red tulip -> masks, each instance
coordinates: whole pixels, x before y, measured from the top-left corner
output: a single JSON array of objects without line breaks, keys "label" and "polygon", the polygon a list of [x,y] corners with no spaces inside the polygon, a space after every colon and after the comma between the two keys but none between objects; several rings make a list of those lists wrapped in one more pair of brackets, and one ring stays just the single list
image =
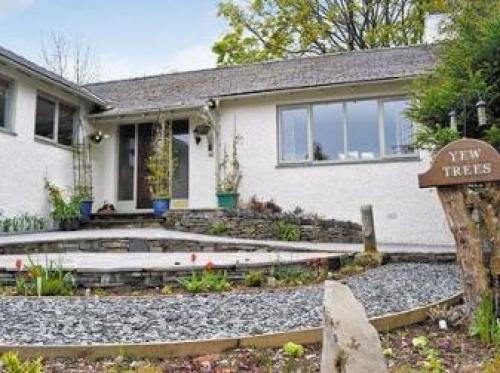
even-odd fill
[{"label": "red tulip", "polygon": [[213,269],[214,265],[212,261],[209,261],[205,266],[205,270],[209,272],[211,272]]},{"label": "red tulip", "polygon": [[20,271],[22,267],[22,261],[21,259],[17,259],[15,263],[15,265],[18,271]]},{"label": "red tulip", "polygon": [[196,261],[197,257],[195,253],[192,253],[191,256],[191,262],[194,263]]}]

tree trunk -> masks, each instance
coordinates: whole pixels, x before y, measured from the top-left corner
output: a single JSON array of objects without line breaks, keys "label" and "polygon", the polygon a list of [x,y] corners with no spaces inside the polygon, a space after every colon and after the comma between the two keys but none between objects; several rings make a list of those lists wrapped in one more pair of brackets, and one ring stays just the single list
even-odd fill
[{"label": "tree trunk", "polygon": [[467,187],[454,186],[452,187],[439,187],[438,192],[446,217],[449,226],[454,236],[457,248],[457,257],[459,262],[464,292],[464,299],[471,309],[475,308],[480,301],[483,293],[490,287],[489,274],[489,270],[485,265],[482,249],[480,232],[478,228],[468,212],[468,208],[466,203],[467,197]]}]

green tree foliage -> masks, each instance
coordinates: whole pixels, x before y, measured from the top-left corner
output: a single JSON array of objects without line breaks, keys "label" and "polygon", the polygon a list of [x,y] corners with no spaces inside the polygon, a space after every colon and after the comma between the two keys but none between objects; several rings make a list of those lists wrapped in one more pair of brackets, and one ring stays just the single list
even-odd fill
[{"label": "green tree foliage", "polygon": [[248,0],[244,1],[220,0],[218,14],[229,22],[230,30],[213,45],[213,50],[218,56],[218,61],[222,66],[307,55],[321,54],[338,51],[405,45],[420,43],[422,39],[424,18],[426,11],[444,10],[446,0]]},{"label": "green tree foliage", "polygon": [[[459,133],[464,135],[464,123],[466,123],[466,137],[482,138],[498,148],[500,144],[500,131],[498,125],[500,117],[500,0],[455,0],[451,9],[452,23],[449,27],[453,38],[443,43],[437,52],[438,64],[435,74],[419,79],[415,85],[409,116],[424,127],[417,135],[417,146],[421,148],[440,148],[456,138],[459,134],[454,135],[449,127],[449,115],[452,110],[456,112]],[[476,104],[482,98],[486,103],[489,126],[479,127]]]}]

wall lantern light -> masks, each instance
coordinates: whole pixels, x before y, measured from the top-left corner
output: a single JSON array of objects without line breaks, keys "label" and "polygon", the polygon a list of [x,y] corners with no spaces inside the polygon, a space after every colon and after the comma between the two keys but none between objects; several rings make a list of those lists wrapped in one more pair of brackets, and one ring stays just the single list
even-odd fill
[{"label": "wall lantern light", "polygon": [[105,134],[101,131],[94,131],[88,136],[91,141],[96,144],[98,144],[104,139],[108,139],[109,137],[109,135]]},{"label": "wall lantern light", "polygon": [[482,100],[478,101],[476,105],[478,117],[478,123],[480,127],[483,126],[487,125],[486,106],[486,105],[485,101],[481,99]]}]

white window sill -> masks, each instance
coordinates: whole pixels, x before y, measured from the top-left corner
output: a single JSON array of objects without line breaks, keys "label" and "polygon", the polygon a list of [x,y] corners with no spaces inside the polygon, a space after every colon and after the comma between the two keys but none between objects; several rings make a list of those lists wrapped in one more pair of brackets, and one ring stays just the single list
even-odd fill
[{"label": "white window sill", "polygon": [[416,162],[422,160],[418,154],[409,154],[406,155],[387,157],[376,159],[358,159],[348,160],[326,161],[313,161],[291,162],[281,162],[277,164],[276,168],[304,167],[327,166],[355,165],[362,164],[377,164],[384,163],[407,162]]},{"label": "white window sill", "polygon": [[4,134],[12,136],[17,136],[17,133],[8,128],[4,127],[0,127],[0,134]]},{"label": "white window sill", "polygon": [[72,146],[69,146],[57,143],[57,142],[51,139],[36,135],[35,136],[35,142],[42,144],[47,145],[53,146],[61,149],[71,151],[73,150]]}]

